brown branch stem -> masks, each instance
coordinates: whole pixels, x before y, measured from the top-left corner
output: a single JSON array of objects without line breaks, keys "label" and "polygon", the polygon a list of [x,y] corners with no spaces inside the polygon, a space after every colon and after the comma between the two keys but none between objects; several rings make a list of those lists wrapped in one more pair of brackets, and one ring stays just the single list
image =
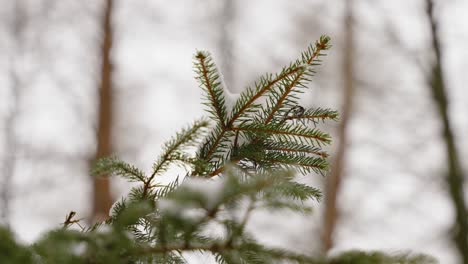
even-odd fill
[{"label": "brown branch stem", "polygon": [[196,58],[199,59],[200,64],[202,68],[202,72],[206,85],[206,87],[211,97],[219,119],[222,126],[223,127],[225,127],[225,121],[222,114],[221,107],[215,97],[212,85],[208,76],[208,72],[206,64],[206,56],[201,53],[199,53]]}]

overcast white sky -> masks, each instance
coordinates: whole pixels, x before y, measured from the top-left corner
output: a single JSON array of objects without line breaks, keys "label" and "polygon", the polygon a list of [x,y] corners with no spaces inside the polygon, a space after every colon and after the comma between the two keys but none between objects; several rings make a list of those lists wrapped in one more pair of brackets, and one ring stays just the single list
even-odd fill
[{"label": "overcast white sky", "polygon": [[[356,5],[357,71],[360,82],[355,100],[356,107],[350,130],[350,148],[346,170],[347,177],[340,200],[343,217],[339,224],[335,251],[350,249],[409,250],[430,254],[439,258],[441,263],[456,263],[453,248],[447,237],[453,215],[442,177],[444,170],[443,146],[440,137],[440,127],[430,94],[424,83],[423,70],[414,61],[428,65],[429,32],[422,0],[367,1],[359,0]],[[18,150],[14,176],[11,223],[14,230],[23,241],[32,241],[46,229],[57,226],[70,209],[87,216],[90,192],[87,163],[95,148],[96,97],[97,53],[99,1],[59,1],[44,15],[39,7],[48,1],[28,1],[28,13],[35,21],[26,24],[23,49],[13,43],[9,34],[7,21],[12,18],[12,0],[0,0],[0,50],[7,51],[0,54],[0,120],[4,120],[12,108],[9,58],[14,57],[16,68],[25,84],[20,93],[17,116],[14,126]],[[198,86],[193,78],[192,56],[196,49],[210,50],[220,64],[223,57],[219,45],[219,31],[220,1],[173,0],[174,1],[117,1],[114,23],[116,36],[113,53],[118,118],[115,122],[115,152],[123,158],[148,171],[159,150],[159,146],[178,129],[203,114]],[[334,42],[334,46],[304,100],[305,104],[340,108],[340,58],[343,48],[341,27],[342,1],[295,0],[238,0],[232,26],[234,81],[228,84],[231,91],[239,91],[263,73],[275,71],[298,55],[300,51],[324,33],[329,34]],[[442,42],[451,103],[450,108],[462,161],[468,160],[468,118],[468,95],[466,91],[468,59],[468,19],[468,0],[439,1]],[[250,228],[257,229],[260,239],[306,252],[316,250],[320,227],[320,209],[311,217],[297,217],[276,214],[273,222],[260,213]],[[128,188],[128,183],[115,181],[115,196],[122,195]],[[0,155],[6,156],[4,139],[0,141]],[[312,174],[314,184],[320,185],[324,179]],[[5,126],[0,121],[0,134],[3,139]],[[397,37],[398,48],[389,33]]]}]

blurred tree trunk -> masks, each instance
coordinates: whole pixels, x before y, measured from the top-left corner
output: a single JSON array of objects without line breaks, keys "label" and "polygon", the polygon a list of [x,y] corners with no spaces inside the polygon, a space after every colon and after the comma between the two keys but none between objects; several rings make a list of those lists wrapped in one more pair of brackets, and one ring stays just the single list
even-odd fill
[{"label": "blurred tree trunk", "polygon": [[435,62],[432,68],[430,79],[430,87],[433,95],[434,103],[436,104],[443,126],[443,136],[446,148],[448,163],[448,171],[446,177],[450,192],[450,196],[454,206],[456,217],[454,232],[454,241],[461,256],[464,264],[468,264],[468,218],[463,186],[464,182],[464,178],[456,147],[448,112],[448,101],[447,90],[444,73],[442,66],[442,59],[440,42],[440,38],[438,34],[438,26],[435,20],[434,13],[434,4],[432,0],[427,0],[427,13],[431,28],[432,47],[435,53]]},{"label": "blurred tree trunk", "polygon": [[[105,2],[102,26],[102,31],[103,37],[101,51],[101,73],[99,85],[99,101],[97,137],[97,144],[96,159],[111,155],[111,143],[112,137],[111,133],[112,125],[112,99],[112,66],[110,57],[111,53],[113,37],[112,20],[113,4],[113,0],[106,0]],[[109,177],[93,178],[93,202],[92,222],[101,221],[107,219],[111,207],[113,202],[111,194]]]},{"label": "blurred tree trunk", "polygon": [[11,28],[12,41],[14,48],[10,56],[10,67],[11,97],[9,113],[5,122],[5,155],[2,174],[3,181],[1,185],[0,224],[7,226],[9,225],[11,192],[11,182],[15,172],[17,148],[15,133],[14,129],[15,125],[15,121],[18,114],[18,106],[21,87],[21,83],[16,66],[16,55],[21,54],[23,49],[22,36],[27,18],[25,12],[24,7],[20,0],[16,0],[14,4],[13,18]]},{"label": "blurred tree trunk", "polygon": [[322,237],[322,245],[323,253],[326,254],[334,245],[334,237],[339,215],[337,202],[340,192],[341,183],[344,176],[343,170],[345,166],[348,141],[347,129],[351,118],[353,102],[354,90],[353,62],[354,44],[353,27],[352,0],[347,0],[345,6],[344,30],[343,55],[343,62],[342,69],[344,85],[343,90],[342,105],[340,122],[337,133],[338,143],[336,152],[326,184],[325,193],[324,225]]}]

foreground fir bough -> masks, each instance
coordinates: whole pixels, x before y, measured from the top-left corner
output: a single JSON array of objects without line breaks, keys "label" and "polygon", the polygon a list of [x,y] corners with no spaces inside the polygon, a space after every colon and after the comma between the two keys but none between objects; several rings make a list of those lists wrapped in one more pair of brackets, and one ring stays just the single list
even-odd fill
[{"label": "foreground fir bough", "polygon": [[[220,74],[208,53],[199,51],[194,58],[196,78],[204,92],[204,103],[210,118],[199,120],[179,132],[165,144],[161,155],[154,164],[149,174],[125,162],[113,157],[100,160],[93,169],[93,175],[113,174],[139,184],[130,191],[129,195],[115,204],[107,221],[88,228],[83,227],[73,211],[67,215],[62,228],[50,232],[30,247],[18,245],[7,230],[1,230],[0,257],[3,263],[186,263],[186,252],[202,252],[212,255],[219,263],[430,263],[429,259],[418,256],[389,256],[378,253],[351,252],[331,259],[315,258],[283,249],[269,247],[258,242],[246,228],[253,211],[258,209],[289,210],[305,213],[311,210],[304,202],[310,199],[320,200],[322,194],[318,189],[296,182],[294,178],[296,173],[307,174],[312,172],[323,175],[328,169],[327,154],[322,147],[331,143],[331,136],[315,127],[320,121],[337,120],[337,111],[322,108],[304,109],[298,102],[299,96],[314,73],[314,69],[330,46],[328,37],[324,36],[302,53],[300,58],[276,74],[266,74],[242,93],[231,109],[227,108]],[[186,172],[168,185],[162,185],[157,178],[161,175],[169,172],[176,164]]]}]

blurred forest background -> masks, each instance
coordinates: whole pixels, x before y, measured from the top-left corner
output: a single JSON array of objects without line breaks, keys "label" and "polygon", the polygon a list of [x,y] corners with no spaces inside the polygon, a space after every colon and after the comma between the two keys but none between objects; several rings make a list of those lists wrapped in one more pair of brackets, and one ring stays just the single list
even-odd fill
[{"label": "blurred forest background", "polygon": [[0,223],[10,226],[22,241],[31,242],[46,230],[58,226],[71,209],[91,221],[105,218],[111,205],[129,189],[128,183],[115,180],[96,180],[89,176],[89,166],[98,157],[114,154],[129,162],[149,170],[163,142],[179,128],[204,114],[199,89],[193,77],[192,56],[197,49],[210,50],[222,71],[230,93],[237,93],[265,72],[276,72],[323,34],[331,35],[333,47],[321,66],[310,90],[303,98],[303,105],[335,108],[341,112],[340,122],[325,128],[334,138],[331,174],[324,178],[317,175],[298,179],[321,187],[326,196],[311,216],[258,213],[251,227],[264,242],[315,254],[355,249],[395,251],[408,250],[434,255],[442,263],[468,263],[466,201],[467,195],[465,181],[468,170],[468,95],[465,85],[468,81],[468,1],[385,0],[273,0],[176,0],[172,1],[154,0],[125,1],[121,0],[0,0]]}]

